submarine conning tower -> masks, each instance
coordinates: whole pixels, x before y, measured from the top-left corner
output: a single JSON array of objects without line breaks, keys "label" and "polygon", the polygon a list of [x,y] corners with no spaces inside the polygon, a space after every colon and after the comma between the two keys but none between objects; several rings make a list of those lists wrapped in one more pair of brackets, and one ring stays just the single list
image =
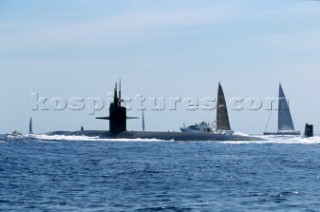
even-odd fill
[{"label": "submarine conning tower", "polygon": [[114,91],[114,99],[113,103],[110,104],[109,111],[109,131],[112,132],[119,132],[126,131],[126,108],[122,106],[121,105],[121,80],[119,83],[119,97],[117,94],[117,83],[116,83]]},{"label": "submarine conning tower", "polygon": [[126,127],[126,119],[128,119],[128,118],[126,114],[126,107],[122,106],[121,105],[122,100],[121,97],[121,81],[119,81],[119,92],[118,94],[117,83],[115,84],[114,93],[114,99],[112,103],[110,103],[109,112],[109,117],[96,117],[96,119],[102,119],[109,120],[109,131],[115,133],[117,133],[122,132],[127,130]]}]

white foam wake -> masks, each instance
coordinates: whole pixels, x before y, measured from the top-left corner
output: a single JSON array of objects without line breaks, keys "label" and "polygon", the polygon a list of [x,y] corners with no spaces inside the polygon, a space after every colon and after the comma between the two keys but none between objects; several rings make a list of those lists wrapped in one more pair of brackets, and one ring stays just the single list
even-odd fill
[{"label": "white foam wake", "polygon": [[262,141],[226,141],[221,143],[240,144],[267,144],[271,143],[278,144],[320,144],[320,136],[309,137],[309,138],[301,136],[268,136],[261,135],[257,136],[253,136],[256,137],[263,139]]},{"label": "white foam wake", "polygon": [[[81,136],[78,136],[54,135],[38,134],[36,135],[32,135],[33,140],[34,139],[41,140],[60,141],[98,141],[117,142],[130,142],[134,141],[139,142],[156,142],[163,141],[165,140],[153,139],[143,139],[139,138],[133,139],[126,139],[122,138],[114,139],[115,138],[110,139],[97,137]],[[169,142],[171,141],[166,141]]]},{"label": "white foam wake", "polygon": [[250,136],[247,134],[242,132],[236,131],[232,133],[234,134],[232,135],[245,136]]}]

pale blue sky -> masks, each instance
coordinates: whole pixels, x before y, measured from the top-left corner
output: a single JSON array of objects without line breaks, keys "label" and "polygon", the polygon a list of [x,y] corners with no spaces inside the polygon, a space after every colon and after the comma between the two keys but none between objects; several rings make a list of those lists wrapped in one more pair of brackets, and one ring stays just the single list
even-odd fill
[{"label": "pale blue sky", "polygon": [[[108,129],[108,123],[87,115],[87,110],[75,112],[69,111],[31,111],[31,92],[38,92],[40,96],[69,98],[75,96],[88,97],[97,96],[104,97],[112,90],[117,79],[122,77],[123,95],[131,97],[140,93],[146,97],[153,96],[191,96],[199,98],[209,96],[215,97],[219,80],[221,82],[227,99],[237,96],[246,98],[254,96],[261,98],[275,96],[280,80],[290,102],[291,110],[296,128],[302,130],[306,122],[314,123],[316,132],[320,133],[320,100],[317,95],[320,87],[320,2],[314,1],[286,0],[271,0],[185,1],[145,1],[141,0],[123,1],[83,1],[79,0],[59,1],[17,1],[1,0],[0,5],[0,107],[0,132],[7,132],[17,129],[26,132],[29,116],[34,118],[34,131],[39,132],[58,130],[78,130],[82,124],[87,129]],[[195,111],[189,112],[181,108],[177,111],[146,111],[146,130],[177,130],[184,122],[188,124],[203,121],[214,121],[216,112]],[[232,128],[241,132],[261,133],[264,129],[269,115],[269,111],[229,111]],[[140,120],[130,120],[127,129],[141,130]],[[277,120],[273,117],[269,130],[275,130]],[[141,116],[139,111],[129,111],[128,116]],[[106,107],[105,111],[99,111],[96,116],[106,116],[108,112]]]}]

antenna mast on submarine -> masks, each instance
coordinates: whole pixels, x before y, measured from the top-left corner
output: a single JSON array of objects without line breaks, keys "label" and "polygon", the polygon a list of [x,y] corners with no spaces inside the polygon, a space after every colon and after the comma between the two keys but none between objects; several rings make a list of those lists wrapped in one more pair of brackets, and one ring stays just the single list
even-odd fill
[{"label": "antenna mast on submarine", "polygon": [[119,79],[119,99],[121,99],[121,79]]}]

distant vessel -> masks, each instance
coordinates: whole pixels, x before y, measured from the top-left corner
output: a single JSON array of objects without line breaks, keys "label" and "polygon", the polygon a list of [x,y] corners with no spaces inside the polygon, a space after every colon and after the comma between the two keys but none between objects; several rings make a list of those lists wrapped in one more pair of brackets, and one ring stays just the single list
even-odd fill
[{"label": "distant vessel", "polygon": [[201,132],[207,132],[219,134],[226,134],[230,135],[234,132],[231,130],[227,107],[223,90],[221,85],[219,82],[218,89],[217,97],[216,118],[216,126],[211,125],[211,124],[206,122],[202,122],[198,124],[191,125],[187,127],[182,127],[179,129],[183,132],[190,132],[194,133]]},{"label": "distant vessel", "polygon": [[126,108],[122,104],[123,100],[121,98],[121,85],[118,93],[116,84],[114,92],[114,99],[109,108],[109,117],[97,117],[97,119],[109,120],[109,131],[103,130],[90,130],[68,131],[57,131],[46,133],[46,135],[53,135],[76,136],[86,136],[98,138],[117,139],[156,139],[163,140],[186,141],[258,141],[263,139],[254,137],[237,135],[233,135],[225,133],[192,133],[188,132],[184,133],[180,132],[165,132],[143,131],[127,131],[126,119],[131,119],[136,117],[127,117],[126,112]]},{"label": "distant vessel", "polygon": [[[298,135],[302,134],[299,132],[301,131],[295,130],[293,122],[288,103],[283,90],[281,84],[279,84],[279,90],[278,109],[278,131],[276,132],[264,132],[264,135]],[[267,127],[269,122],[268,120]]]},{"label": "distant vessel", "polygon": [[144,114],[144,110],[142,110],[142,130],[144,133],[145,129],[145,123]]},{"label": "distant vessel", "polygon": [[30,116],[29,125],[29,133],[27,135],[23,135],[23,133],[17,130],[12,131],[11,133],[7,133],[5,136],[5,140],[8,141],[16,141],[23,140],[29,138],[33,138],[33,132],[32,119]]},{"label": "distant vessel", "polygon": [[314,133],[313,135],[313,125],[311,124],[306,123],[305,128],[304,136],[307,137],[313,137]]}]

